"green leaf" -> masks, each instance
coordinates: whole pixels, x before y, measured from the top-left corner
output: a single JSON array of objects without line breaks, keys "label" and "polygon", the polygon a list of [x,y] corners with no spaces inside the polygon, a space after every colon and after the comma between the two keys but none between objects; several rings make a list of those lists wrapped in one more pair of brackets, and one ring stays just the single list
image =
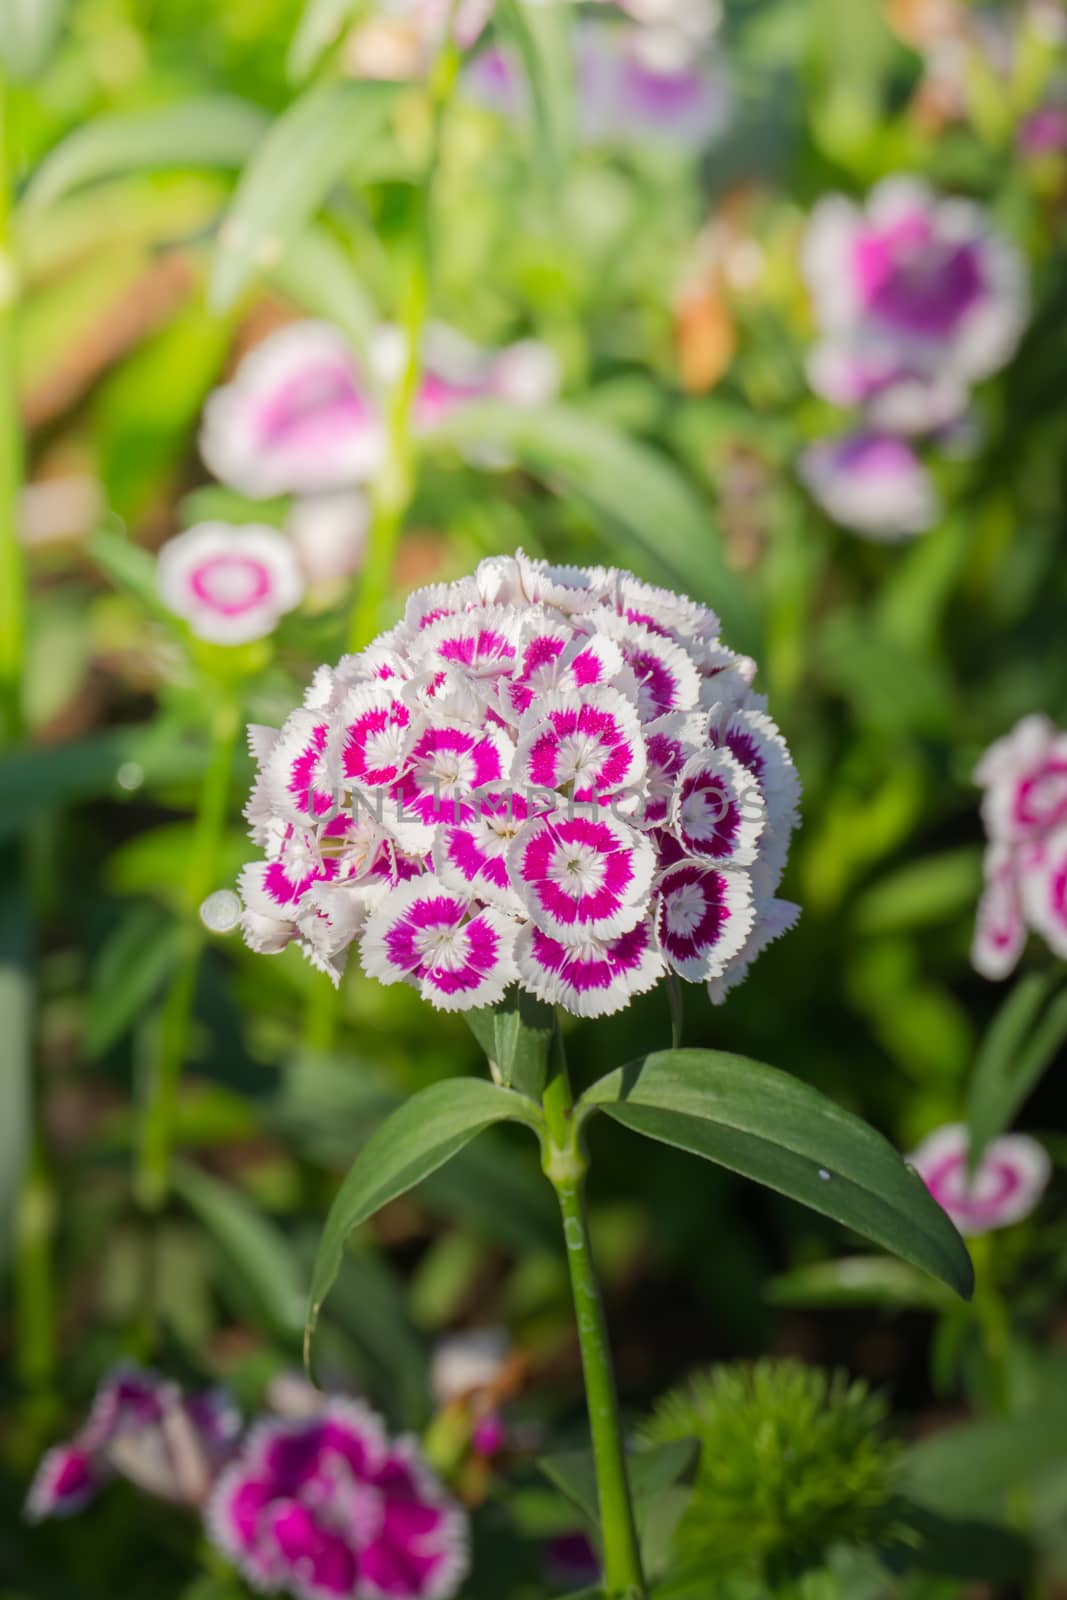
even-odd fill
[{"label": "green leaf", "polygon": [[986,1418],[941,1432],[912,1447],[905,1460],[902,1488],[908,1497],[928,1508],[950,1515],[979,1515],[1000,1510],[1010,1490],[1036,1479],[1041,1479],[1050,1469],[1067,1461],[1067,1405],[1061,1397],[1044,1405],[1040,1410],[1017,1416]]},{"label": "green leaf", "polygon": [[31,1143],[32,1007],[32,925],[17,846],[8,846],[0,856],[0,1016],[3,1020],[4,1060],[0,1083],[0,1264],[7,1259],[11,1245],[11,1222],[14,1217]]},{"label": "green leaf", "polygon": [[[627,1472],[638,1521],[650,1501],[677,1482],[693,1463],[699,1446],[695,1439],[685,1439],[633,1450],[627,1454]],[[598,1501],[594,1459],[591,1450],[576,1450],[540,1457],[536,1463],[541,1472],[579,1509],[592,1525],[599,1526]]]},{"label": "green leaf", "polygon": [[893,1522],[899,1529],[898,1536],[878,1552],[886,1565],[896,1572],[918,1571],[958,1578],[1004,1583],[1025,1577],[1033,1564],[1033,1553],[1027,1540],[1015,1529],[972,1518],[952,1518],[925,1507],[904,1501],[894,1508]]},{"label": "green leaf", "polygon": [[973,1292],[973,1269],[961,1237],[918,1177],[880,1134],[795,1077],[739,1056],[713,1051],[681,1050],[654,1054],[608,1075],[583,1095],[576,1112],[581,1119],[598,1108],[639,1133],[704,1157],[784,1194],[841,1223],[928,1272],[967,1298]]},{"label": "green leaf", "polygon": [[126,1033],[141,1012],[148,1007],[176,965],[181,941],[179,924],[154,904],[135,904],[102,947],[93,970],[87,1017],[82,1044],[87,1061],[99,1059]]},{"label": "green leaf", "polygon": [[886,934],[940,924],[975,903],[981,884],[981,859],[977,849],[965,847],[915,861],[889,873],[861,895],[855,905],[854,918],[857,929],[866,934]]},{"label": "green leaf", "polygon": [[557,184],[562,177],[574,139],[575,86],[573,24],[570,7],[560,4],[532,7],[519,0],[498,0],[497,23],[505,39],[510,41],[522,65],[529,86],[537,160],[547,181]]},{"label": "green leaf", "polygon": [[767,1290],[767,1300],[780,1306],[832,1308],[863,1306],[876,1306],[886,1309],[919,1309],[942,1310],[951,1302],[939,1284],[907,1263],[891,1257],[854,1255],[835,1260],[812,1263],[773,1278]]},{"label": "green leaf", "polygon": [[303,1283],[299,1266],[285,1235],[236,1189],[223,1183],[198,1168],[182,1164],[175,1170],[174,1188],[216,1241],[227,1265],[240,1280],[267,1327],[288,1341],[298,1338],[303,1325]]},{"label": "green leaf", "polygon": [[975,1066],[968,1096],[968,1122],[970,1130],[969,1162],[974,1171],[986,1145],[1009,1125],[1067,1038],[1067,989],[1061,990],[1051,1001],[1043,1015],[1039,1014],[1055,979],[1043,974],[1031,974],[1021,979],[1001,1007],[985,1035]]},{"label": "green leaf", "polygon": [[240,168],[255,150],[267,126],[267,117],[257,107],[231,96],[208,96],[150,110],[93,119],[71,134],[46,157],[27,188],[20,210],[27,215],[45,210],[70,191],[82,185],[135,172],[165,169]]},{"label": "green leaf", "polygon": [[311,1339],[325,1298],[337,1276],[346,1238],[374,1213],[438,1169],[488,1126],[506,1120],[520,1121],[539,1131],[541,1124],[540,1112],[522,1095],[479,1079],[462,1078],[433,1084],[399,1107],[371,1136],[351,1168],[327,1216],[314,1269],[305,1329],[305,1362],[309,1359]]},{"label": "green leaf", "polygon": [[299,82],[308,76],[323,55],[337,40],[343,27],[356,8],[356,0],[307,0],[288,52],[287,72],[291,82]]},{"label": "green leaf", "polygon": [[88,553],[113,585],[134,598],[146,610],[173,625],[176,621],[174,614],[161,601],[157,583],[157,562],[151,553],[124,535],[108,530],[98,530],[87,542]]},{"label": "green leaf", "polygon": [[[465,444],[489,443],[515,455],[529,470],[559,484],[570,493],[588,502],[599,516],[627,537],[636,565],[646,565],[665,581],[682,585],[695,598],[708,603],[720,615],[729,644],[740,649],[756,648],[759,630],[753,591],[726,565],[719,536],[710,511],[670,459],[577,408],[563,403],[539,408],[508,407],[485,404],[461,408],[435,430],[434,438]],[[621,552],[616,537],[613,558]]]},{"label": "green leaf", "polygon": [[379,320],[373,303],[362,287],[350,257],[340,243],[325,228],[311,223],[291,240],[278,263],[270,272],[271,280],[304,309],[333,323],[345,333],[358,353],[366,353],[373,332]]},{"label": "green leaf", "polygon": [[134,792],[157,785],[191,781],[201,777],[208,760],[207,742],[187,739],[171,724],[158,723],[112,729],[75,742],[23,749],[0,759],[0,839],[13,837],[44,810],[111,793]]},{"label": "green leaf", "polygon": [[546,1082],[550,1054],[556,1035],[556,1020],[553,1008],[513,985],[499,1005],[464,1013],[469,1027],[488,1058],[498,1069],[504,1084],[538,1100]]},{"label": "green leaf", "polygon": [[276,266],[288,246],[317,212],[332,186],[373,142],[385,122],[397,86],[382,82],[339,80],[316,85],[299,98],[274,122],[242,174],[234,199],[220,232],[210,287],[210,301],[219,311],[230,305],[256,271]]},{"label": "green leaf", "polygon": [[0,62],[4,71],[17,81],[33,79],[47,66],[61,26],[67,0],[0,0]]}]

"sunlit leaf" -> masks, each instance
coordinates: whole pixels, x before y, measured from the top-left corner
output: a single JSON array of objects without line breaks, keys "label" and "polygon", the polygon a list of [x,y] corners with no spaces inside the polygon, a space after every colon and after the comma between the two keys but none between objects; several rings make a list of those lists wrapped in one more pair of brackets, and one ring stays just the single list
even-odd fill
[{"label": "sunlit leaf", "polygon": [[562,176],[574,138],[575,104],[575,69],[574,28],[571,8],[567,4],[527,5],[521,0],[497,0],[496,21],[503,38],[511,44],[526,76],[533,116],[533,131],[537,161],[547,179],[557,183]]},{"label": "sunlit leaf", "polygon": [[[720,536],[710,512],[672,461],[652,448],[630,438],[574,406],[561,403],[539,409],[482,404],[460,408],[436,432],[435,437],[471,444],[486,443],[512,453],[525,467],[589,503],[614,531],[610,560],[622,556],[655,577],[685,587],[693,597],[708,603],[720,616],[731,643],[744,649],[756,647],[758,631],[754,594],[725,563]],[[620,547],[620,532],[627,543]]]},{"label": "sunlit leaf", "polygon": [[384,126],[397,86],[382,82],[339,80],[314,86],[289,106],[272,125],[241,176],[234,199],[220,231],[210,286],[210,298],[217,309],[228,307],[256,272],[277,267],[290,243],[312,219],[332,187],[349,168],[358,168],[360,156]]},{"label": "sunlit leaf", "polygon": [[287,70],[291,81],[300,81],[312,71],[321,57],[337,40],[344,25],[356,9],[357,0],[306,0],[300,21],[293,37],[287,59]]},{"label": "sunlit leaf", "polygon": [[127,173],[167,169],[191,169],[205,167],[238,168],[244,164],[258,145],[269,123],[263,111],[232,96],[208,96],[154,109],[102,117],[84,123],[48,155],[32,179],[21,205],[26,212],[41,211],[78,186]]},{"label": "sunlit leaf", "polygon": [[523,1122],[537,1130],[541,1117],[530,1101],[515,1092],[480,1079],[462,1078],[430,1085],[392,1113],[367,1142],[349,1172],[327,1216],[313,1274],[305,1333],[305,1357],[324,1300],[340,1268],[345,1239],[364,1221],[438,1169],[492,1123],[509,1120]]},{"label": "sunlit leaf", "polygon": [[355,265],[339,242],[323,227],[311,223],[290,240],[277,264],[270,272],[271,280],[310,314],[328,320],[345,332],[356,351],[365,352],[378,320],[373,303],[362,287]]},{"label": "sunlit leaf", "polygon": [[754,1061],[721,1052],[682,1050],[657,1053],[612,1073],[591,1087],[578,1104],[580,1118],[599,1108],[634,1131],[701,1156],[751,1178],[830,1217],[920,1267],[966,1297],[973,1291],[973,1268],[960,1235],[918,1177],[880,1134],[800,1080]]},{"label": "sunlit leaf", "polygon": [[58,36],[68,0],[0,0],[0,65],[15,81],[34,78],[46,66]]}]

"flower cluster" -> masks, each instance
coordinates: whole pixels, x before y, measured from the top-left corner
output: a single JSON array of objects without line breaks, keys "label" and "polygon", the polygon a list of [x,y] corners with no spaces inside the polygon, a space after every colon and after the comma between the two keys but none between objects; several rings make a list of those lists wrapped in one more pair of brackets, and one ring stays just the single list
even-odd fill
[{"label": "flower cluster", "polygon": [[1025,1218],[1035,1209],[1052,1173],[1050,1159],[1041,1145],[1025,1135],[1009,1135],[993,1140],[985,1149],[973,1175],[968,1176],[969,1134],[964,1124],[953,1124],[940,1128],[928,1136],[909,1159],[930,1192],[961,1233],[975,1235],[1008,1226]]},{"label": "flower cluster", "polygon": [[415,592],[400,624],[363,653],[317,671],[304,702],[279,731],[257,727],[249,735],[260,770],[246,814],[264,856],[241,873],[245,938],[258,951],[278,951],[293,941],[336,982],[351,946],[359,940],[363,971],[386,983],[409,982],[440,1009],[492,1005],[516,981],[531,994],[587,1017],[617,1011],[669,970],[722,998],[771,939],[792,926],[798,908],[775,897],[796,819],[799,786],[786,743],[750,685],[756,666],[720,643],[717,619],[706,608],[615,569],[556,568],[519,554],[485,560],[471,578]]},{"label": "flower cluster", "polygon": [[870,537],[891,539],[911,535],[931,525],[939,511],[933,488],[911,441],[917,437],[938,438],[959,424],[967,409],[971,387],[1003,366],[1013,353],[1025,323],[1027,308],[1026,270],[1017,248],[994,231],[981,207],[960,198],[939,196],[915,178],[893,177],[875,187],[864,209],[841,195],[828,195],[813,210],[805,238],[803,264],[821,337],[809,355],[808,374],[813,390],[835,405],[859,412],[859,427],[846,439],[813,447],[800,464],[801,476],[832,518]]},{"label": "flower cluster", "polygon": [[978,909],[972,953],[973,965],[986,977],[999,980],[1011,972],[1021,955],[1029,928],[1039,933],[1058,956],[1067,958],[1067,733],[1056,728],[1046,716],[1036,714],[1023,718],[1009,734],[989,747],[975,771],[975,780],[983,789],[982,813],[989,841],[984,862],[985,887]]},{"label": "flower cluster", "polygon": [[88,1419],[75,1438],[51,1448],[42,1459],[27,1498],[26,1515],[33,1521],[74,1514],[85,1508],[103,1486],[116,1475],[126,1477],[151,1494],[196,1506],[206,1497],[214,1471],[228,1453],[240,1432],[241,1420],[224,1390],[214,1389],[187,1396],[173,1382],[152,1371],[127,1365],[110,1372],[99,1385]]},{"label": "flower cluster", "polygon": [[329,1398],[316,1414],[293,1420],[267,1419],[252,1428],[238,1456],[221,1474],[205,1514],[211,1537],[256,1590],[271,1593],[285,1591],[302,1600],[439,1600],[454,1595],[468,1569],[466,1515],[445,1494],[410,1441],[389,1442],[376,1416],[355,1402]]}]

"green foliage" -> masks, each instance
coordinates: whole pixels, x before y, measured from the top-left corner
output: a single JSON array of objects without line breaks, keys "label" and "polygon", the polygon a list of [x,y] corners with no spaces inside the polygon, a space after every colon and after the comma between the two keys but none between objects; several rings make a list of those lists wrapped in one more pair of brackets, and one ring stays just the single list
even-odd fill
[{"label": "green foliage", "polygon": [[773,1584],[822,1563],[833,1544],[873,1542],[887,1529],[901,1452],[884,1436],[888,1409],[883,1398],[841,1372],[829,1373],[793,1362],[761,1362],[748,1366],[712,1368],[661,1401],[646,1434],[656,1444],[696,1437],[701,1451],[693,1493],[678,1525],[676,1540],[680,1562],[697,1562],[710,1573],[752,1568]]}]

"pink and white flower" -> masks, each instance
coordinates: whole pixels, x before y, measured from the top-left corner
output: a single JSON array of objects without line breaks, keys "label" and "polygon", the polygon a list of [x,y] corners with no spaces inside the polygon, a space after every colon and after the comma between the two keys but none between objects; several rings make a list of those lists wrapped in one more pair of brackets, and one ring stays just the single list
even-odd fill
[{"label": "pink and white flower", "polygon": [[882,541],[896,541],[915,536],[933,526],[941,511],[929,473],[909,442],[886,432],[862,432],[809,445],[797,463],[797,473],[813,497],[833,521],[865,537]]},{"label": "pink and white flower", "polygon": [[969,1136],[964,1124],[944,1125],[927,1137],[909,1159],[932,1195],[962,1234],[977,1235],[1014,1224],[1031,1214],[1037,1206],[1051,1175],[1051,1161],[1042,1146],[1026,1135],[1012,1134],[991,1141],[984,1151],[972,1178],[968,1176]]},{"label": "pink and white flower", "polygon": [[308,494],[347,488],[371,479],[382,457],[386,438],[380,406],[342,331],[318,320],[294,322],[269,335],[245,357],[230,383],[216,391],[205,405],[200,445],[204,462],[221,481],[256,499],[289,493]]},{"label": "pink and white flower", "polygon": [[989,840],[984,863],[984,889],[978,908],[972,952],[972,963],[983,976],[1000,980],[1014,969],[1025,945],[1028,928],[1039,933],[1056,955],[1067,958],[1067,735],[1042,714],[1025,717],[985,752],[975,772],[975,781],[983,788],[982,814]]},{"label": "pink and white flower", "polygon": [[150,1494],[189,1505],[198,1506],[207,1494],[212,1477],[234,1447],[242,1422],[226,1391],[217,1388],[185,1396],[178,1385],[155,1372],[123,1364],[101,1380],[87,1420],[74,1439],[51,1448],[42,1459],[26,1500],[25,1514],[31,1522],[78,1513],[114,1476],[126,1477]]},{"label": "pink and white flower", "polygon": [[[520,407],[542,406],[557,395],[561,379],[559,363],[551,349],[536,340],[523,340],[495,351],[483,349],[452,328],[432,323],[425,334],[420,351],[421,371],[414,401],[415,429],[427,435],[465,407],[482,401]],[[400,328],[385,326],[377,330],[370,354],[380,381],[390,385],[398,380],[406,360],[406,340]]]},{"label": "pink and white flower", "polygon": [[998,370],[1012,356],[1026,321],[1028,298],[1025,264],[1017,248],[993,229],[985,212],[969,200],[939,195],[918,180],[898,175],[875,186],[864,208],[841,195],[827,195],[813,210],[805,241],[803,261],[818,324],[827,343],[813,355],[809,376],[814,387],[836,404],[863,404],[874,426],[909,432],[928,432],[950,420],[963,406],[969,386]]},{"label": "pink and white flower", "polygon": [[577,1015],[589,1018],[619,1011],[631,998],[652,988],[663,974],[664,965],[650,920],[646,919],[624,934],[611,939],[590,938],[579,944],[563,942],[532,923],[523,924],[516,942],[516,959],[523,986],[547,1003],[559,1005]]},{"label": "pink and white flower", "polygon": [[644,916],[656,859],[652,844],[643,834],[609,816],[553,813],[528,822],[519,832],[507,855],[511,878],[532,922],[566,944],[583,944],[591,938],[608,939],[629,931]]},{"label": "pink and white flower", "polygon": [[409,600],[403,621],[364,652],[316,672],[302,708],[277,733],[257,727],[250,744],[260,769],[247,812],[253,838],[265,854],[241,874],[245,937],[255,949],[275,952],[294,942],[336,981],[350,948],[360,946],[363,971],[388,983],[409,981],[439,1008],[491,1005],[511,983],[588,1017],[619,1009],[662,977],[667,963],[720,998],[765,944],[791,924],[796,909],[774,897],[796,821],[799,787],[785,743],[750,684],[756,665],[726,649],[710,610],[618,571],[550,566],[519,554],[484,561],[473,577],[424,589]]},{"label": "pink and white flower", "polygon": [[350,577],[361,568],[365,557],[371,512],[369,497],[357,488],[309,495],[295,501],[286,519],[285,530],[293,544],[302,571],[308,584],[312,586],[335,585]]},{"label": "pink and white flower", "polygon": [[361,949],[364,972],[386,984],[407,980],[418,985],[422,997],[439,1009],[450,1010],[486,1006],[499,1000],[516,975],[513,951],[518,923],[490,907],[473,913],[470,897],[450,890],[429,873],[401,885],[373,912],[364,930]]},{"label": "pink and white flower", "polygon": [[286,1592],[304,1600],[447,1600],[456,1593],[467,1571],[467,1520],[461,1508],[449,1499],[411,1441],[389,1442],[377,1417],[361,1405],[331,1398],[317,1415],[291,1420],[265,1419],[253,1427],[237,1459],[222,1473],[207,1510],[207,1526],[215,1543],[256,1590],[272,1593]]},{"label": "pink and white flower", "polygon": [[299,605],[305,584],[289,541],[272,527],[251,525],[237,527],[221,523],[201,523],[170,540],[159,551],[156,582],[164,605],[187,622],[195,636],[220,645],[238,645],[264,637],[273,631],[281,616]]}]

